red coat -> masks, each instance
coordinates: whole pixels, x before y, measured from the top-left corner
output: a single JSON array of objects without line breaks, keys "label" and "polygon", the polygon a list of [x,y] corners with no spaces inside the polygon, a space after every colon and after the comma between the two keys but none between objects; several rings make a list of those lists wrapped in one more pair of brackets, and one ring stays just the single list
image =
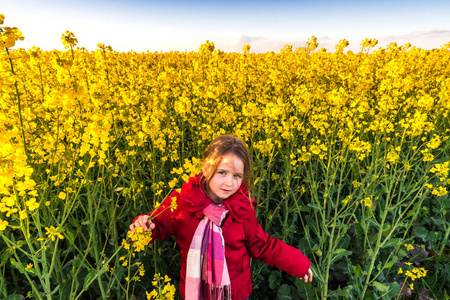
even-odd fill
[{"label": "red coat", "polygon": [[[222,227],[222,231],[225,243],[225,255],[231,282],[232,300],[243,300],[251,294],[252,290],[250,263],[250,257],[261,261],[269,265],[274,266],[296,277],[304,277],[310,267],[311,263],[301,251],[275,238],[271,238],[258,223],[254,210],[250,204],[247,191],[243,184],[239,191],[223,202],[230,212]],[[184,299],[185,291],[186,261],[192,237],[202,217],[202,210],[212,201],[201,188],[197,177],[192,177],[181,189],[181,193],[174,191],[155,212],[153,237],[162,240],[174,235],[181,254],[180,292]],[[170,206],[172,201],[172,197],[176,197],[178,208],[172,212],[170,208],[165,210],[162,214],[158,215],[161,210]],[[256,202],[251,198],[254,207]]]}]

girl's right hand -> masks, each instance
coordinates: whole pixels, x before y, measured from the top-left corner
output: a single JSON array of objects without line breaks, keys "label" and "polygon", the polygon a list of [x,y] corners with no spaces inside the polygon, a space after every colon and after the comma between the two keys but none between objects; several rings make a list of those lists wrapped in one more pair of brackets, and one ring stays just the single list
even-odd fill
[{"label": "girl's right hand", "polygon": [[155,224],[153,223],[148,215],[142,215],[137,218],[136,221],[129,226],[129,230],[135,232],[135,228],[142,227],[142,228],[144,232],[148,230],[149,229],[153,230],[155,228]]}]

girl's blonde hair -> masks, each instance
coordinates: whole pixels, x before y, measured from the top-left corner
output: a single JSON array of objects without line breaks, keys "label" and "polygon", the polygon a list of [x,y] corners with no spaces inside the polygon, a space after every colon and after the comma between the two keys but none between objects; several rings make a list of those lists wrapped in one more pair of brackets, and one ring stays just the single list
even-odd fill
[{"label": "girl's blonde hair", "polygon": [[253,186],[252,169],[250,155],[248,148],[245,145],[242,140],[231,135],[224,135],[219,137],[218,137],[211,142],[205,151],[202,166],[204,171],[203,174],[202,179],[205,189],[209,189],[209,183],[216,172],[219,165],[223,157],[228,154],[233,154],[240,158],[244,164],[244,175],[243,179],[250,196],[250,192]]}]

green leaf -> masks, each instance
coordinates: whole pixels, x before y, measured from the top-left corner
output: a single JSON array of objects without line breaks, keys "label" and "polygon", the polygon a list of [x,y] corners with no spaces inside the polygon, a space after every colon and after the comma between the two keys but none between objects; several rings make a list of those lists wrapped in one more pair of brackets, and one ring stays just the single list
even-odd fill
[{"label": "green leaf", "polygon": [[399,283],[395,282],[393,282],[389,284],[389,291],[387,295],[388,297],[392,299],[392,298],[397,297],[400,291],[400,287]]},{"label": "green leaf", "polygon": [[350,297],[349,291],[345,289],[338,289],[336,292],[336,294],[339,298],[340,299],[342,298],[349,299]]},{"label": "green leaf", "polygon": [[388,286],[376,281],[375,281],[371,284],[375,287],[381,292],[383,292],[383,293],[388,291],[389,290],[389,286]]},{"label": "green leaf", "polygon": [[281,299],[285,300],[292,299],[291,293],[289,285],[285,284],[283,284],[278,290],[278,292],[277,299]]},{"label": "green leaf", "polygon": [[444,219],[434,218],[432,217],[430,218],[435,225],[440,226],[444,226],[446,223]]},{"label": "green leaf", "polygon": [[20,300],[24,299],[24,296],[17,294],[11,294],[13,295],[9,295],[5,298],[1,298],[4,300]]},{"label": "green leaf", "polygon": [[58,290],[59,290],[60,286],[59,284],[50,294],[50,296],[55,294]]},{"label": "green leaf", "polygon": [[307,206],[308,206],[317,210],[321,211],[322,209],[322,208],[315,204],[308,203]]},{"label": "green leaf", "polygon": [[342,257],[347,256],[352,254],[352,251],[350,251],[343,249],[336,249],[333,253],[333,259],[332,257],[331,262],[335,261]]},{"label": "green leaf", "polygon": [[279,272],[276,271],[272,271],[269,277],[269,287],[273,290],[274,290],[278,287],[281,280],[280,275],[279,277]]},{"label": "green leaf", "polygon": [[355,275],[355,279],[358,279],[361,274],[361,268],[360,264],[355,265],[357,266],[353,266],[353,268]]},{"label": "green leaf", "polygon": [[87,291],[90,285],[94,280],[96,276],[96,270],[92,269],[87,275],[84,280],[83,289],[85,291]]},{"label": "green leaf", "polygon": [[391,246],[396,246],[403,240],[400,238],[395,238],[391,239],[384,244],[383,244],[382,248],[393,247]]},{"label": "green leaf", "polygon": [[393,256],[392,260],[386,264],[386,268],[391,268],[397,261],[398,263],[398,258],[397,256]]},{"label": "green leaf", "polygon": [[9,251],[3,251],[2,255],[1,253],[0,262],[0,266],[6,264],[7,260],[10,258],[11,254]]},{"label": "green leaf", "polygon": [[427,237],[428,231],[426,228],[422,227],[418,227],[414,228],[413,232],[416,237],[421,238],[423,242],[425,242],[427,241]]},{"label": "green leaf", "polygon": [[75,237],[74,233],[70,230],[65,230],[65,232],[64,233],[67,239],[70,243],[71,244],[75,243],[74,242]]},{"label": "green leaf", "polygon": [[315,244],[311,249],[311,252],[314,253],[319,250],[319,244]]},{"label": "green leaf", "polygon": [[406,256],[407,256],[407,252],[403,249],[400,249],[397,254],[398,254],[398,256],[402,258]]},{"label": "green leaf", "polygon": [[[347,234],[345,234],[338,243],[338,247],[346,249],[349,247],[351,241],[351,237]],[[343,230],[344,232],[347,231],[348,227],[346,226]]]}]

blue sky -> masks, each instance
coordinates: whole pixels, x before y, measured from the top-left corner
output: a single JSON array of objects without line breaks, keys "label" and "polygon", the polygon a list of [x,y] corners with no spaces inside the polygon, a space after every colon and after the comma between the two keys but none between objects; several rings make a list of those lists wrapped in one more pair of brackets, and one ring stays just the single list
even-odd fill
[{"label": "blue sky", "polygon": [[27,48],[37,46],[45,50],[62,49],[61,34],[68,30],[73,32],[79,41],[78,46],[93,50],[99,42],[112,46],[113,50],[142,52],[149,51],[198,51],[199,45],[208,40],[213,42],[218,50],[240,52],[244,44],[250,44],[252,52],[279,51],[286,43],[295,47],[304,46],[306,41],[313,35],[318,38],[319,46],[332,51],[340,39],[346,39],[351,43],[347,49],[357,51],[363,38],[375,38],[380,41],[376,48],[385,46],[391,42],[402,44],[409,42],[414,46],[426,49],[438,48],[442,45],[450,42],[450,0],[438,0],[418,1],[412,0],[344,1],[334,0],[298,1],[282,0],[278,1],[216,0],[203,1],[157,0],[71,0],[0,0],[0,13],[5,15],[5,26],[14,26],[20,28],[26,40],[16,43],[17,47]]}]

